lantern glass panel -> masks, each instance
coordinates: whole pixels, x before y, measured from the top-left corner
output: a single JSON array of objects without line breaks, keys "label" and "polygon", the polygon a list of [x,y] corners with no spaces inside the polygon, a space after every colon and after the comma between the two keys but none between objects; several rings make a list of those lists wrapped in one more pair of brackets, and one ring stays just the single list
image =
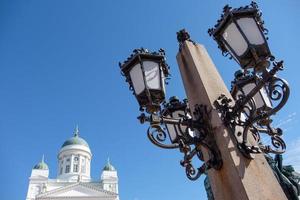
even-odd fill
[{"label": "lantern glass panel", "polygon": [[154,89],[161,90],[161,85],[160,83],[161,81],[159,65],[157,62],[149,61],[144,61],[143,64],[143,66],[145,74],[146,83],[149,88],[150,89]]},{"label": "lantern glass panel", "polygon": [[138,95],[142,92],[144,91],[145,87],[143,76],[143,73],[141,69],[141,65],[139,63],[137,64],[131,69],[129,73],[130,75],[131,80],[133,85],[134,90],[136,95]]},{"label": "lantern glass panel", "polygon": [[246,113],[241,113],[240,115],[240,119],[242,122],[246,122],[247,120],[247,116],[246,115],[250,116],[249,115],[249,114],[246,110]]},{"label": "lantern glass panel", "polygon": [[[254,98],[255,104],[257,109],[263,107],[272,108],[272,105],[270,100],[264,87],[262,87],[259,91],[259,92],[255,94],[253,98]],[[249,83],[243,87],[243,89],[246,95],[252,90],[256,87],[255,83]]]},{"label": "lantern glass panel", "polygon": [[273,108],[272,103],[264,86],[262,89],[261,87],[260,93],[262,97],[263,100],[264,98],[265,106],[268,108],[272,108],[272,106]]},{"label": "lantern glass panel", "polygon": [[[175,127],[175,125],[170,124],[166,124],[166,125],[170,139],[172,143],[175,143],[177,139],[177,133]],[[167,117],[171,117],[169,114]]]},{"label": "lantern glass panel", "polygon": [[[171,124],[166,124],[166,126],[168,130],[169,135],[172,143],[174,143],[178,142],[178,137],[180,137],[184,136],[183,134],[187,132],[188,129],[190,131],[187,126],[183,125]],[[168,118],[179,119],[185,116],[185,112],[182,110],[177,110],[166,116]]]},{"label": "lantern glass panel", "polygon": [[252,18],[241,18],[237,20],[237,22],[240,27],[250,43],[254,45],[260,45],[265,43],[263,42],[265,42],[261,32],[258,26],[257,25],[256,21]]},{"label": "lantern glass panel", "polygon": [[165,94],[165,74],[163,73],[161,73],[161,77],[160,82],[161,80],[161,85],[162,89],[161,89]]},{"label": "lantern glass panel", "polygon": [[[196,136],[195,132],[190,129],[191,128],[186,127],[187,129],[188,135],[193,138],[194,137]],[[188,119],[192,119],[192,116],[188,113],[187,112],[186,116]],[[186,130],[185,128],[184,130]]]},{"label": "lantern glass panel", "polygon": [[[248,87],[244,87],[241,92],[241,90],[240,90],[237,92],[235,98],[236,100],[240,98],[238,97],[241,95],[247,95],[251,90],[248,91]],[[246,109],[244,110],[243,111],[240,116],[240,120],[244,122],[245,122],[246,116],[249,116],[250,114],[249,110],[250,111],[251,110]]]},{"label": "lantern glass panel", "polygon": [[224,39],[237,55],[240,56],[245,53],[248,47],[248,45],[246,41],[240,32],[235,23],[232,22],[227,26],[222,35],[222,36]]},{"label": "lantern glass panel", "polygon": [[[173,117],[178,119],[179,118],[183,118],[184,115],[185,117],[185,112],[182,110],[177,111],[173,112]],[[179,135],[182,135],[182,132],[186,132],[187,126],[181,125],[177,125],[179,126],[176,126],[177,131]]]},{"label": "lantern glass panel", "polygon": [[[170,124],[168,124],[166,125],[168,130],[171,141],[173,143],[177,141],[178,136],[181,136],[182,134],[180,130],[184,131],[186,128],[186,126],[184,127],[180,125]],[[176,119],[181,118],[183,117],[181,116],[185,114],[183,110],[176,110],[178,111],[174,111],[171,115],[166,116],[169,118],[174,118]],[[178,127],[181,126],[180,128]]]},{"label": "lantern glass panel", "polygon": [[225,44],[224,44],[226,48],[230,54],[237,63],[240,63],[238,59],[236,57],[234,53],[233,55],[233,53],[229,47]]}]

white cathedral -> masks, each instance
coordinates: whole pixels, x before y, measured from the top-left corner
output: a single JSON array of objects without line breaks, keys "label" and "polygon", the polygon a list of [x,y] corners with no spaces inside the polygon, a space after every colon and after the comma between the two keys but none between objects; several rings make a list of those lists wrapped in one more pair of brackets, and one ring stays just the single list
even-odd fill
[{"label": "white cathedral", "polygon": [[80,200],[119,200],[118,189],[118,178],[116,169],[110,164],[109,160],[103,169],[100,180],[92,180],[90,176],[90,166],[92,154],[88,144],[83,138],[79,137],[79,131],[77,126],[74,132],[74,136],[64,142],[58,154],[58,170],[56,179],[49,179],[49,169],[43,158],[41,162],[33,167],[29,181],[29,185],[26,200],[63,200],[67,199],[71,200],[75,199]]}]

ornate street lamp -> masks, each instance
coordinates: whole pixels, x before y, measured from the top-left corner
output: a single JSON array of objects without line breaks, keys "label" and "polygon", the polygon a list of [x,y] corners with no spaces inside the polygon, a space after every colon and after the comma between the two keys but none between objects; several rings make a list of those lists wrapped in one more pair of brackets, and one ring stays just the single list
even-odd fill
[{"label": "ornate street lamp", "polygon": [[257,71],[267,68],[269,65],[268,59],[272,58],[265,35],[267,31],[264,27],[264,23],[261,18],[261,14],[256,3],[252,2],[249,6],[242,7],[235,9],[233,9],[227,5],[223,8],[223,13],[214,28],[209,29],[209,33],[217,42],[219,47],[222,51],[223,54],[229,53],[240,65],[244,69],[249,68],[253,68]]},{"label": "ornate street lamp", "polygon": [[[231,93],[236,105],[232,105],[230,99],[223,95],[216,101],[216,106],[222,114],[224,123],[232,129],[234,133],[242,127],[244,132],[235,134],[238,142],[238,137],[242,136],[242,143],[239,142],[239,147],[246,156],[252,153],[259,153],[263,151],[267,153],[283,153],[285,150],[285,144],[281,137],[282,133],[281,129],[271,127],[272,121],[270,117],[280,110],[285,104],[289,96],[289,87],[286,81],[280,78],[275,75],[279,70],[283,70],[283,61],[277,62],[273,62],[273,68],[269,70],[270,61],[274,61],[274,57],[271,55],[265,35],[267,33],[261,18],[261,14],[256,3],[253,2],[248,6],[233,9],[227,5],[223,8],[223,13],[214,28],[209,29],[208,32],[214,39],[217,43],[223,54],[228,55],[228,53],[238,62],[243,70],[238,71],[232,84]],[[260,133],[265,133],[271,136],[271,141],[274,149],[269,145],[263,145],[260,140]],[[253,139],[254,137],[258,145],[249,145],[249,139],[248,135],[249,131],[253,134]]]},{"label": "ornate street lamp", "polygon": [[[208,140],[206,136],[213,131],[209,121],[210,117],[210,113],[205,106],[200,105],[196,105],[193,114],[195,119],[192,119],[187,100],[181,101],[176,97],[171,97],[169,102],[165,102],[165,79],[169,76],[168,66],[165,60],[165,53],[162,49],[158,52],[151,52],[143,48],[134,50],[132,55],[123,63],[119,64],[123,75],[125,76],[130,88],[133,92],[140,106],[140,110],[149,113],[149,116],[143,112],[138,118],[141,123],[149,122],[150,126],[147,131],[147,135],[150,141],[157,146],[162,148],[171,149],[178,148],[184,155],[183,159],[179,162],[185,168],[187,177],[191,180],[196,180],[207,170],[211,168],[220,169],[222,165],[220,153],[214,141]],[[192,159],[197,156],[203,163],[201,167],[195,168],[192,164]],[[207,149],[209,160],[204,162],[202,152],[202,148]]]},{"label": "ornate street lamp", "polygon": [[[239,110],[236,114],[234,122],[234,129],[238,126],[244,129],[242,136],[243,138],[243,142],[239,147],[246,149],[246,154],[250,152],[253,153],[259,153],[263,151],[266,153],[275,153],[277,154],[285,152],[285,142],[281,139],[282,131],[280,128],[273,128],[271,124],[272,122],[271,116],[283,107],[287,100],[289,95],[289,91],[287,83],[284,80],[277,77],[272,77],[271,80],[261,87],[260,86],[262,77],[257,74],[246,71],[238,70],[235,74],[235,78],[232,84],[231,94],[233,98],[237,103],[234,110]],[[268,145],[262,143],[260,136],[261,132],[272,137],[270,140],[275,149]],[[247,134],[249,131],[253,134],[253,138],[255,138],[258,145],[250,147],[246,145],[248,138]],[[245,104],[241,104],[249,95],[251,93],[255,94]],[[256,94],[252,92],[256,90]]]},{"label": "ornate street lamp", "polygon": [[[184,119],[183,118],[191,119],[189,107],[188,109],[187,99],[182,102],[176,97],[175,96],[170,98],[169,102],[164,104],[164,108],[162,112],[162,116],[166,118]],[[165,125],[171,141],[173,143],[178,143],[180,139],[184,139],[184,141],[188,142],[189,138],[193,136],[193,132],[187,125],[179,124],[167,124]]]},{"label": "ornate street lamp", "polygon": [[[269,69],[270,61],[275,60],[271,54],[264,35],[265,29],[256,3],[252,2],[250,6],[233,9],[225,5],[223,14],[215,27],[209,30],[209,34],[216,40],[223,53],[229,53],[240,65],[243,70],[237,73],[233,82],[231,94],[236,103],[231,103],[231,99],[222,94],[215,102],[215,108],[220,112],[223,122],[234,135],[241,151],[245,156],[251,158],[253,153],[274,153],[279,154],[285,152],[285,144],[281,137],[283,131],[272,127],[270,117],[283,107],[289,96],[289,88],[286,81],[275,76],[278,71],[283,69],[283,61],[273,63],[273,68]],[[150,126],[147,132],[148,137],[152,143],[162,148],[170,149],[177,148],[185,155],[180,163],[185,168],[187,177],[192,180],[196,180],[210,168],[219,169],[223,166],[221,156],[215,140],[211,138],[214,132],[210,121],[212,112],[204,105],[195,105],[194,112],[190,114],[190,109],[187,101],[181,101],[174,97],[170,98],[169,102],[165,102],[165,81],[169,74],[169,69],[165,59],[165,53],[162,49],[157,52],[152,52],[142,48],[134,50],[132,55],[123,63],[119,64],[123,74],[138,102],[142,113],[138,118],[141,123],[149,122]],[[189,34],[184,29],[176,33],[180,50],[186,40],[191,41]],[[272,146],[261,144],[260,133],[265,133],[271,137]],[[193,168],[192,161],[193,157],[198,157],[203,163],[199,168]],[[249,132],[254,137],[256,144],[249,143]],[[207,149],[204,154],[207,159],[203,159],[203,148]]]},{"label": "ornate street lamp", "polygon": [[123,64],[119,64],[122,72],[130,86],[130,89],[132,89],[141,109],[145,108],[147,112],[151,113],[156,112],[160,109],[160,105],[165,99],[165,80],[169,75],[168,66],[165,61],[165,52],[161,49],[157,52],[150,52],[146,49],[140,48],[142,49],[135,49],[132,54]]}]

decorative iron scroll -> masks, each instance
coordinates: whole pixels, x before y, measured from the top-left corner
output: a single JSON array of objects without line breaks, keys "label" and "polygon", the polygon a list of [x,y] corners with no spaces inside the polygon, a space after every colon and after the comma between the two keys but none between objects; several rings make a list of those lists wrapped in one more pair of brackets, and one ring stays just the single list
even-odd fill
[{"label": "decorative iron scroll", "polygon": [[[273,128],[271,116],[278,112],[287,102],[290,92],[288,84],[285,80],[275,76],[276,72],[283,69],[282,62],[273,62],[273,69],[264,71],[262,74],[255,74],[244,76],[241,80],[233,81],[233,85],[238,84],[238,81],[243,81],[244,85],[249,80],[256,82],[256,87],[251,90],[248,94],[242,92],[235,97],[235,104],[233,105],[232,100],[223,95],[222,95],[215,101],[215,105],[221,114],[224,124],[230,128],[234,134],[237,130],[243,128],[242,132],[235,134],[239,149],[245,156],[250,157],[252,153],[262,153],[260,152],[269,153],[280,154],[284,153],[286,149],[286,145],[281,136],[283,134],[281,128]],[[258,108],[254,99],[254,97],[263,86],[266,90],[266,93],[273,106],[270,108]],[[261,134],[264,134],[269,137],[269,144],[264,144],[261,138]],[[250,132],[252,137],[248,137]]]},{"label": "decorative iron scroll", "polygon": [[[204,173],[208,170],[212,168],[217,170],[221,168],[222,164],[221,155],[215,143],[216,142],[210,138],[213,134],[213,129],[210,123],[211,117],[211,111],[208,111],[207,107],[202,105],[195,105],[195,108],[193,114],[195,118],[194,120],[186,116],[181,116],[183,117],[177,119],[173,118],[169,118],[155,114],[147,116],[143,113],[138,117],[141,123],[150,122],[150,126],[148,129],[147,134],[150,141],[157,146],[163,148],[167,149],[171,149],[178,148],[183,154],[183,160],[180,161],[180,164],[185,168],[186,176],[191,180],[196,180]],[[171,141],[168,135],[163,127],[167,124],[184,125],[188,127],[187,130],[182,132],[183,135],[178,135],[178,142],[172,143],[167,141]],[[191,163],[194,158],[198,158],[202,162],[203,162],[201,166],[197,168]],[[204,161],[202,149],[206,149],[208,153],[208,160]],[[188,128],[194,131],[194,135],[192,135],[188,132]]]},{"label": "decorative iron scroll", "polygon": [[162,148],[169,149],[179,148],[179,145],[177,144],[165,144],[164,142],[168,141],[167,140],[167,135],[163,129],[159,126],[152,127],[150,126],[147,131],[147,135],[150,141],[157,146]]}]

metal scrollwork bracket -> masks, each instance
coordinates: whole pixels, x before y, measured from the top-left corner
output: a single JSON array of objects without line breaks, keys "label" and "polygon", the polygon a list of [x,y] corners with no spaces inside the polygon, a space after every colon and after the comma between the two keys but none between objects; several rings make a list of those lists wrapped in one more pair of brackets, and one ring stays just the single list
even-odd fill
[{"label": "metal scrollwork bracket", "polygon": [[[185,169],[187,177],[191,180],[196,180],[204,173],[208,170],[212,168],[218,171],[222,166],[222,161],[221,154],[213,138],[213,134],[214,130],[210,122],[211,118],[211,111],[208,111],[207,106],[201,105],[196,105],[193,113],[194,119],[189,118],[185,116],[177,119],[175,118],[167,118],[154,113],[147,117],[143,112],[138,118],[141,123],[149,122],[150,126],[147,133],[149,140],[154,144],[162,148],[170,149],[177,148],[184,154],[183,159],[180,163]],[[161,126],[167,124],[171,124],[180,126],[181,125],[186,126],[192,131],[186,131],[183,135],[179,136],[179,138],[177,142],[169,144],[165,144],[167,138],[167,134]],[[192,161],[195,156],[204,163],[200,167],[196,168],[193,166]]]},{"label": "metal scrollwork bracket", "polygon": [[219,98],[216,100],[214,105],[221,115],[221,118],[224,124],[230,131],[234,136],[235,139],[237,143],[237,146],[240,151],[245,157],[250,158],[255,158],[250,154],[255,153],[261,153],[260,148],[256,145],[251,146],[247,145],[246,146],[246,142],[240,140],[239,137],[241,137],[243,133],[241,131],[236,134],[233,134],[237,131],[235,129],[239,124],[239,119],[234,112],[235,108],[233,105],[233,101],[229,98],[223,94],[221,94]]},{"label": "metal scrollwork bracket", "polygon": [[[213,128],[210,122],[211,118],[211,111],[208,111],[207,106],[201,105],[196,105],[193,113],[195,118],[191,124],[195,134],[193,138],[193,143],[195,146],[193,150],[189,147],[183,146],[180,151],[184,153],[184,158],[181,162],[181,165],[186,168],[186,173],[187,177],[191,180],[196,180],[204,173],[208,170],[212,168],[218,171],[222,166],[223,162],[222,161],[221,154],[213,138]],[[192,166],[192,159],[196,154],[199,160],[203,161],[202,165],[196,169]],[[208,157],[208,160],[205,159],[203,153],[206,153]],[[205,149],[205,152],[202,151]]]},{"label": "metal scrollwork bracket", "polygon": [[[286,81],[280,78],[275,75],[278,71],[283,69],[283,61],[278,62],[273,62],[273,67],[270,71],[266,70],[260,75],[255,74],[251,75],[247,75],[234,81],[235,85],[239,85],[241,83],[244,85],[251,81],[252,85],[255,80],[255,86],[251,91],[246,94],[242,92],[235,96],[235,103],[229,98],[222,94],[215,102],[215,106],[221,115],[224,125],[231,129],[231,131],[234,135],[240,150],[246,157],[253,158],[251,154],[262,153],[262,152],[267,153],[281,154],[285,152],[286,146],[284,141],[281,137],[283,131],[279,128],[274,128],[271,126],[272,120],[270,117],[279,111],[286,103],[290,92],[289,87]],[[272,107],[258,107],[255,97],[256,94],[261,93],[261,89],[263,89],[265,95],[269,100]],[[270,137],[271,145],[264,145],[260,137],[260,134],[265,134]],[[235,86],[235,88],[243,87],[245,86]]]}]

